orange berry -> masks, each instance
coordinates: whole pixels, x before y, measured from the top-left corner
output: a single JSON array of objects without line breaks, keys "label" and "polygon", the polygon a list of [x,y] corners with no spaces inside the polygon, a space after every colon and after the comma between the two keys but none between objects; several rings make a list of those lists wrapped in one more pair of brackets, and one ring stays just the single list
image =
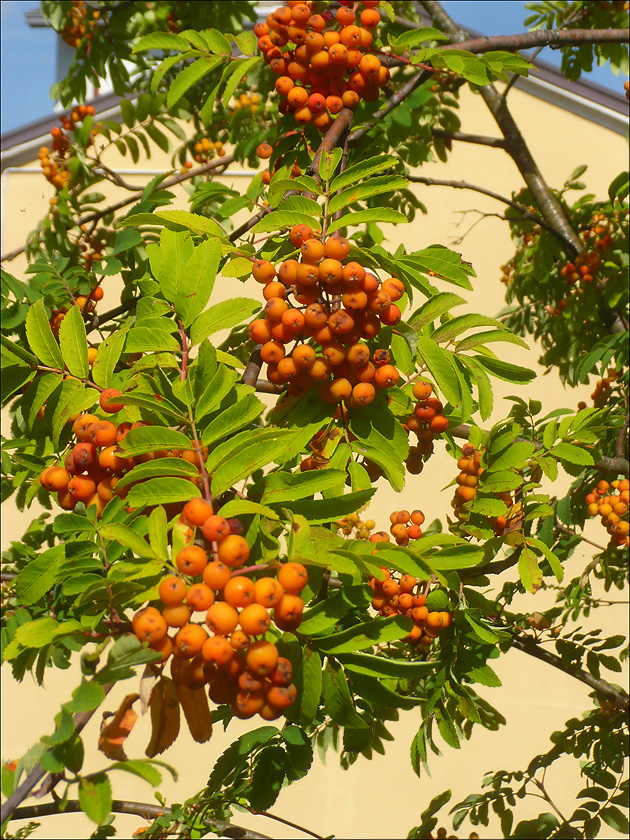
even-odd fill
[{"label": "orange berry", "polygon": [[226,602],[234,607],[243,608],[254,602],[255,592],[255,587],[253,581],[247,577],[243,576],[234,576],[226,584],[224,588],[224,597]]},{"label": "orange berry", "polygon": [[231,605],[223,601],[219,601],[210,606],[206,615],[206,623],[211,630],[218,635],[224,636],[228,636],[237,626],[239,619],[238,611]]},{"label": "orange berry", "polygon": [[239,618],[239,622],[242,629],[248,636],[256,636],[263,635],[269,628],[271,622],[271,618],[265,607],[258,603],[252,603],[240,611]]},{"label": "orange berry", "polygon": [[214,590],[219,590],[223,589],[231,577],[231,571],[230,567],[226,565],[219,560],[213,560],[204,568],[202,573],[204,583]]},{"label": "orange berry", "polygon": [[247,560],[249,556],[250,550],[246,540],[242,536],[231,534],[219,542],[218,551],[219,558],[222,562],[231,567],[237,567],[243,565]]},{"label": "orange berry", "polygon": [[205,551],[199,546],[192,545],[181,548],[176,557],[176,564],[180,572],[193,577],[202,573],[208,563],[208,559]]},{"label": "orange berry", "polygon": [[183,579],[173,575],[169,575],[161,580],[158,590],[159,597],[165,605],[181,604],[186,596],[187,586]]},{"label": "orange berry", "polygon": [[206,583],[196,583],[191,586],[186,595],[186,601],[191,610],[196,611],[207,611],[216,599],[213,591]]},{"label": "orange berry", "polygon": [[187,624],[180,629],[175,637],[173,645],[173,656],[190,659],[201,652],[208,637],[206,631],[201,625],[195,624]]},{"label": "orange berry", "polygon": [[247,650],[245,656],[246,665],[249,671],[255,675],[264,677],[273,673],[278,663],[279,655],[277,648],[272,643],[262,640],[253,643]]}]

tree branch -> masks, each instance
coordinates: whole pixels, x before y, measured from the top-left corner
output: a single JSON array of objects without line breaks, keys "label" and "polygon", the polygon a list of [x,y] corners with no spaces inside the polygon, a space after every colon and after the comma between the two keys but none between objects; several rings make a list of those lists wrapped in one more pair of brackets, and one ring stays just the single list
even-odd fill
[{"label": "tree branch", "polygon": [[532,221],[546,229],[564,243],[564,238],[549,224],[544,219],[528,210],[525,206],[518,203],[506,197],[480,186],[472,184],[463,180],[458,181],[438,179],[420,176],[407,175],[407,180],[428,185],[434,185],[447,186],[458,189],[466,189],[473,190],[493,198],[511,207],[521,214],[526,219]]},{"label": "tree branch", "polygon": [[[630,29],[596,29],[550,30],[538,29],[533,31],[513,35],[487,36],[472,39],[468,38],[451,45],[444,45],[441,49],[462,49],[477,54],[493,50],[518,51],[531,48],[548,46],[558,48],[566,44],[615,43],[627,43],[630,39]],[[426,9],[428,4],[423,2]]]},{"label": "tree branch", "polygon": [[[68,800],[62,811],[60,802],[45,803],[17,809],[14,814],[14,819],[32,819],[44,816],[63,813],[82,812],[82,808],[78,800]],[[111,812],[136,815],[148,820],[153,820],[165,813],[164,808],[157,804],[153,804],[122,800],[113,800]],[[206,828],[213,828],[218,830],[222,837],[233,838],[237,840],[272,840],[268,836],[230,823],[222,820],[202,819]]]},{"label": "tree branch", "polygon": [[491,147],[504,148],[506,142],[504,138],[498,138],[482,135],[473,134],[457,131],[447,131],[439,127],[431,128],[433,136],[442,138],[446,140],[453,140],[482,145]]},{"label": "tree branch", "polygon": [[[159,184],[160,189],[165,189],[217,168],[225,168],[236,159],[232,154],[224,157],[166,179]],[[98,220],[138,200],[137,195],[132,195],[100,211],[85,216],[78,219],[74,225],[78,226]],[[25,251],[26,245],[9,252],[0,257],[0,262],[11,261]]]},{"label": "tree branch", "polygon": [[330,127],[325,134],[310,165],[307,170],[316,180],[320,181],[319,172],[319,168],[322,156],[324,152],[331,153],[340,140],[342,136],[351,126],[354,116],[354,112],[347,108],[343,108],[339,113]]},{"label": "tree branch", "polygon": [[353,148],[373,127],[396,107],[421,84],[431,76],[431,73],[425,70],[421,70],[412,76],[400,87],[398,91],[385,101],[383,108],[375,112],[372,116],[372,121],[368,123],[361,128],[350,133],[348,137],[348,145]]},{"label": "tree branch", "polygon": [[[0,825],[12,816],[18,806],[31,792],[36,786],[47,774],[39,762],[38,762],[25,779],[6,800],[1,806]],[[73,719],[75,734],[79,734],[95,713],[96,709],[88,711],[77,713]],[[103,685],[103,690],[106,696],[114,685],[114,683]]]},{"label": "tree branch", "polygon": [[622,425],[617,436],[615,450],[615,458],[623,458],[624,454],[627,450],[628,442],[627,434],[628,434],[629,419],[629,414],[627,413]]},{"label": "tree branch", "polygon": [[538,642],[532,638],[519,636],[512,639],[512,646],[554,667],[584,683],[604,697],[617,708],[626,709],[630,699],[626,693],[616,688],[604,680],[594,678],[589,673],[567,666],[559,656],[542,648]]}]

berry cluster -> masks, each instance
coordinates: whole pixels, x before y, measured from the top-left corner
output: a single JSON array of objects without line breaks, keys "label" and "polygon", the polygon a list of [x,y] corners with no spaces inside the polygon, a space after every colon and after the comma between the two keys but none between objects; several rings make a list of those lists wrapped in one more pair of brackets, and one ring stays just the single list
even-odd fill
[{"label": "berry cluster", "polygon": [[[460,472],[456,479],[458,485],[451,504],[455,512],[455,516],[459,519],[462,506],[473,499],[477,493],[479,478],[485,469],[481,465],[482,452],[476,450],[474,446],[467,444],[462,448],[462,456],[457,463]],[[506,516],[496,516],[489,521],[496,534],[502,533],[507,523]],[[496,493],[497,498],[504,502],[509,507],[513,506],[513,498],[509,492]]]},{"label": "berry cluster", "polygon": [[88,42],[92,40],[93,36],[92,32],[101,16],[100,11],[95,9],[87,9],[83,0],[73,0],[72,7],[66,14],[67,19],[60,33],[61,38],[71,47],[78,49],[84,37]]},{"label": "berry cluster", "polygon": [[[206,163],[213,159],[215,155],[222,157],[227,154],[222,141],[212,141],[206,137],[201,138],[203,139],[191,143],[189,147],[191,154],[196,162],[200,164]],[[194,166],[193,162],[185,159],[187,149],[185,147],[180,156],[182,163],[179,171],[183,174]]]},{"label": "berry cluster", "polygon": [[[151,424],[141,421],[116,423],[85,412],[73,420],[73,432],[77,441],[66,455],[62,463],[45,469],[40,476],[40,482],[47,491],[57,493],[57,501],[60,507],[72,511],[78,502],[83,502],[86,507],[94,505],[99,518],[107,503],[114,497],[125,499],[132,485],[116,488],[122,477],[139,463],[159,457],[180,457],[199,467],[199,454],[194,450],[167,450],[139,455],[134,458],[125,457],[119,445],[130,430]],[[120,391],[110,388],[102,391],[100,397],[100,408],[108,415],[122,410],[124,405],[110,401],[121,395]],[[197,485],[201,485],[201,476],[190,479]],[[207,457],[207,451],[203,451],[203,457]]]},{"label": "berry cluster", "polygon": [[406,418],[403,425],[406,431],[415,433],[419,443],[415,446],[411,446],[406,461],[407,471],[411,474],[418,474],[422,472],[424,462],[434,451],[433,441],[436,434],[441,434],[449,428],[449,420],[442,414],[443,406],[440,400],[431,396],[433,389],[432,384],[425,380],[418,380],[413,386],[413,395],[417,402],[413,414]]},{"label": "berry cluster", "polygon": [[256,92],[249,95],[246,93],[242,93],[232,107],[232,111],[239,110],[248,110],[252,113],[256,113],[259,109],[260,101],[260,96]]},{"label": "berry cluster", "polygon": [[292,112],[296,123],[300,125],[311,123],[321,131],[327,131],[336,116],[344,107],[354,109],[361,100],[374,101],[379,97],[379,90],[389,81],[390,75],[377,56],[366,52],[373,45],[373,31],[380,21],[379,0],[364,0],[363,7],[357,22],[356,2],[343,2],[337,10],[327,9],[321,14],[313,14],[311,2],[288,2],[267,16],[266,21],[256,24],[254,31],[258,38],[258,45],[272,72],[278,76],[275,87],[282,98],[278,108],[283,115]]},{"label": "berry cluster", "polygon": [[389,570],[383,568],[384,580],[372,577],[368,584],[374,593],[372,607],[382,616],[401,614],[413,619],[414,626],[405,640],[429,647],[442,631],[450,626],[452,618],[449,608],[450,604],[447,592],[439,587],[429,591],[429,584],[407,574],[397,577]]},{"label": "berry cluster", "polygon": [[[262,173],[262,182],[267,185],[270,184],[273,173],[283,165],[288,165],[284,155],[279,155],[275,160],[272,166],[271,162],[269,168]],[[268,142],[264,142],[256,148],[256,155],[262,160],[267,160],[272,156],[274,149]],[[302,170],[295,160],[293,159],[291,171],[289,173],[289,178],[295,178],[302,174]],[[310,145],[307,141],[306,146],[309,152],[312,152]],[[298,132],[287,132],[285,136],[289,136]]]},{"label": "berry cluster", "polygon": [[[103,300],[104,292],[101,286],[97,285],[88,296],[80,295],[75,298],[74,302],[81,310],[84,314],[93,314],[98,301]],[[50,325],[54,336],[58,339],[60,326],[68,311],[68,307],[63,307],[57,310],[51,310]],[[101,259],[101,254],[90,255],[92,260]]]},{"label": "berry cluster", "polygon": [[[330,404],[345,402],[346,406],[354,408],[370,404],[374,400],[377,388],[384,389],[394,387],[399,379],[399,372],[390,362],[388,351],[378,350],[373,355],[367,343],[377,335],[383,325],[395,325],[401,320],[401,312],[394,302],[405,294],[401,280],[390,278],[382,282],[355,262],[345,262],[350,252],[348,239],[334,235],[321,242],[307,225],[297,225],[290,232],[290,238],[302,259],[285,259],[277,271],[270,261],[254,259],[252,272],[255,279],[264,285],[265,317],[252,322],[249,327],[249,337],[261,346],[261,359],[267,364],[267,379],[278,386],[289,382],[289,394],[299,395],[319,383],[319,398]],[[287,299],[292,294],[296,303],[291,306]]]},{"label": "berry cluster", "polygon": [[[94,116],[95,110],[93,106],[82,105],[72,109],[70,116],[63,115],[60,119],[63,128],[55,127],[51,130],[52,141],[50,150],[47,146],[43,146],[39,149],[38,156],[43,174],[49,182],[58,189],[62,189],[68,182],[70,175],[68,168],[64,165],[67,153],[70,147],[70,139],[63,133],[73,131],[75,125],[80,122],[88,116]],[[91,139],[87,145],[91,144]]]},{"label": "berry cluster", "polygon": [[[421,525],[425,522],[425,515],[418,509],[410,513],[406,510],[394,511],[390,515],[390,532],[398,545],[408,545],[410,540],[419,539],[422,535]],[[344,517],[336,523],[337,530],[345,536],[351,536],[355,539],[364,539],[373,542],[390,542],[390,535],[385,531],[370,532],[376,527],[373,519],[362,521],[356,513]]]},{"label": "berry cluster", "polygon": [[[179,574],[170,574],[161,579],[158,592],[162,607],[146,606],[135,615],[132,625],[136,637],[161,654],[163,664],[173,655],[171,667],[173,678],[194,689],[209,684],[209,696],[216,704],[231,704],[234,715],[248,719],[257,713],[266,720],[278,719],[295,700],[297,692],[292,680],[291,662],[280,655],[276,645],[264,638],[272,623],[280,630],[295,630],[301,622],[304,603],[300,595],[308,581],[306,568],[297,562],[280,565],[276,578],[265,574],[254,579],[235,571],[246,563],[250,553],[241,522],[236,519],[227,520],[218,513],[214,513],[212,504],[196,497],[184,506],[181,518],[202,533],[203,545],[192,543],[178,551],[175,561]],[[193,613],[205,613],[203,624],[192,621]],[[176,631],[169,637],[169,629]]]},{"label": "berry cluster", "polygon": [[[610,536],[610,545],[617,547],[629,546],[630,542],[628,535],[630,531],[630,526],[628,520],[628,510],[630,495],[630,482],[626,479],[613,481],[609,484],[606,480],[600,481],[586,497],[587,511],[590,516],[600,516],[602,525],[607,531]],[[611,489],[616,492],[609,493]]]},{"label": "berry cluster", "polygon": [[[608,368],[606,377],[600,379],[596,382],[594,390],[591,395],[594,407],[599,408],[607,403],[612,391],[612,387],[611,383],[618,379],[619,373],[613,368]],[[578,409],[582,410],[588,406],[583,400],[578,403]]]}]

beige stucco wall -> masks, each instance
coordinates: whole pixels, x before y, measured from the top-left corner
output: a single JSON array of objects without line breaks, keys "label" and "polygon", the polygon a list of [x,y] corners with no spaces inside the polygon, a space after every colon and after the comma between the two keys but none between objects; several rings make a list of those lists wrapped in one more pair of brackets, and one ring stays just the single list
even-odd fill
[{"label": "beige stucco wall", "polygon": [[[478,729],[468,744],[431,761],[432,778],[417,779],[410,766],[409,745],[420,723],[418,711],[402,712],[399,722],[390,727],[395,739],[387,745],[386,755],[367,761],[361,757],[347,773],[339,768],[336,755],[330,752],[325,766],[317,759],[308,777],[283,790],[272,812],[325,836],[404,838],[432,797],[449,786],[454,792],[453,802],[478,789],[485,770],[524,768],[533,755],[550,747],[549,734],[589,706],[588,687],[516,650],[493,664],[504,686],[478,691],[504,714],[508,724],[495,734]],[[580,162],[590,164],[583,178],[589,190],[604,198],[609,181],[625,166],[627,151],[624,138],[513,88],[509,104],[548,183],[558,187]],[[45,691],[37,688],[29,676],[18,686],[3,665],[2,759],[17,758],[42,735],[51,732],[54,715],[78,681],[78,668],[47,674]],[[492,214],[503,210],[494,200],[476,193],[416,186],[417,193],[429,210],[429,216],[418,215],[412,225],[388,229],[392,250],[401,241],[411,250],[435,243],[450,245],[476,218],[470,213],[460,225],[459,211],[475,208]],[[478,272],[468,306],[458,309],[495,315],[503,305],[504,288],[499,281],[499,267],[513,252],[506,223],[492,217],[482,220],[456,247]],[[428,520],[445,515],[452,491],[438,492],[456,474],[455,465],[439,445],[420,477],[410,476],[403,494],[397,495],[381,480],[368,513],[384,528],[391,509],[422,507]],[[162,788],[169,802],[181,801],[204,786],[216,758],[245,729],[259,725],[234,721],[225,734],[218,730],[207,745],[194,744],[184,727],[176,744],[161,757],[179,769],[179,782],[166,781]],[[424,165],[422,175],[469,180],[506,195],[523,185],[514,163],[500,150],[456,142],[447,164]],[[19,246],[44,211],[52,190],[40,175],[10,173],[6,176],[3,251]],[[488,424],[506,414],[509,404],[501,398],[512,393],[540,398],[546,411],[589,398],[588,386],[566,392],[553,372],[544,377],[536,364],[537,354],[506,345],[501,354],[510,361],[535,367],[542,375],[525,388],[495,380],[496,410]],[[561,811],[570,813],[574,807],[573,795],[581,786],[572,761],[560,762],[547,775],[548,789]],[[462,129],[466,131],[497,136],[498,131],[480,98],[466,91],[461,100]],[[81,814],[45,818],[36,838],[88,837],[88,823]],[[626,609],[617,605],[596,611],[588,622],[607,633],[627,633]],[[277,838],[302,836],[299,832],[265,818],[236,813],[233,821]],[[114,777],[114,796],[152,802],[148,785],[120,773]],[[3,547],[20,536],[32,513],[18,514],[9,502],[4,507]],[[100,712],[83,732],[87,750],[84,773],[107,765],[95,748]],[[257,297],[261,288],[251,279],[235,290],[231,282],[217,283],[211,303],[236,294]],[[126,745],[129,756],[141,756],[149,738],[149,721],[141,718]],[[539,612],[553,604],[553,594],[542,592],[520,600],[516,607]],[[566,570],[567,579],[580,573],[590,559],[589,545],[574,554]],[[117,685],[103,708],[113,710],[125,694],[137,689],[135,679]],[[129,836],[142,821],[134,816],[117,816],[120,836]],[[530,816],[538,812],[541,801],[530,798],[519,804],[519,815]],[[606,534],[593,522],[586,534],[602,544]],[[21,277],[26,264],[22,256],[5,267]],[[108,159],[109,166],[127,168],[130,162],[115,154]],[[166,157],[158,151],[147,167],[169,166]],[[221,180],[242,189],[244,179],[226,175]],[[494,823],[479,832],[482,837],[498,836]],[[563,493],[570,481],[560,477],[554,492]],[[612,682],[627,683],[627,673],[609,675]],[[106,295],[101,311],[116,303],[115,295]],[[140,175],[127,177],[130,182],[144,183]],[[178,206],[187,206],[180,187]],[[102,191],[113,196],[115,190],[106,184]]]}]

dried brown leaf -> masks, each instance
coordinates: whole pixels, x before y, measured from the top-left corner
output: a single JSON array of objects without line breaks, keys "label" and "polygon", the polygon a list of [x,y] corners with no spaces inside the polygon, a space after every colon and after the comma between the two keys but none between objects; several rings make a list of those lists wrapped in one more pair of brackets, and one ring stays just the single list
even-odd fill
[{"label": "dried brown leaf", "polygon": [[146,755],[151,758],[164,752],[176,739],[180,728],[180,714],[178,697],[172,679],[163,676],[155,685],[151,695],[150,704],[152,731],[150,742],[145,751]]}]

